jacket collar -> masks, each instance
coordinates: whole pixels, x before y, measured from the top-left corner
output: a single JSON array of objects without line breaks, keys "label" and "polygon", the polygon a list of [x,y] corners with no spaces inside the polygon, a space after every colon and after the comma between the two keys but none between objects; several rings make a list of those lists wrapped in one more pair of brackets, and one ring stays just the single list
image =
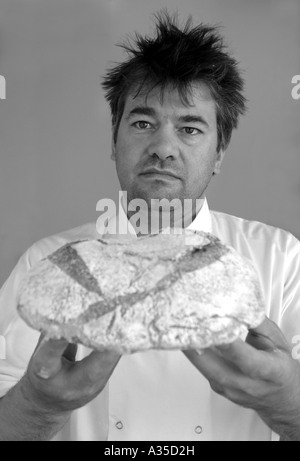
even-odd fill
[{"label": "jacket collar", "polygon": [[[136,236],[136,232],[134,228],[128,219],[123,205],[122,195],[120,192],[119,199],[118,213],[110,218],[108,222],[108,229],[107,233],[113,233],[112,230],[117,229],[117,233],[124,235],[128,234]],[[203,200],[202,205],[200,209],[192,223],[186,228],[190,230],[202,231],[210,233],[212,232],[212,223],[211,216],[208,205],[206,197]]]}]

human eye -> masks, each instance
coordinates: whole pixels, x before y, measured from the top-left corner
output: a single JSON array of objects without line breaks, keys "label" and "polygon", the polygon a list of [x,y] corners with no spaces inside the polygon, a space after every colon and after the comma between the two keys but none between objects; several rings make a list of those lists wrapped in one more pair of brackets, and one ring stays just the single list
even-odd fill
[{"label": "human eye", "polygon": [[202,132],[199,128],[191,127],[183,127],[182,130],[184,133],[185,134],[192,136],[194,136],[202,133]]},{"label": "human eye", "polygon": [[151,124],[150,123],[146,121],[140,120],[141,121],[137,121],[133,123],[133,126],[138,129],[141,130],[146,130],[150,128],[151,128]]}]

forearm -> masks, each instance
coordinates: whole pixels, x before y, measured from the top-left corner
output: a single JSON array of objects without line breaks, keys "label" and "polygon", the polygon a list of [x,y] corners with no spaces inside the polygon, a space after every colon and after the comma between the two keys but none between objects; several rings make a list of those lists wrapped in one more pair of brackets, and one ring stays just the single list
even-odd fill
[{"label": "forearm", "polygon": [[295,441],[299,442],[300,440],[300,422],[297,427],[292,425],[288,427],[282,428],[281,429],[279,432],[281,432],[280,437],[280,441],[283,442],[290,442]]},{"label": "forearm", "polygon": [[280,442],[296,442],[300,441],[300,437],[296,435],[295,435],[291,437],[287,436],[281,436],[280,438]]},{"label": "forearm", "polygon": [[278,428],[278,432],[280,436],[280,441],[285,442],[290,442],[295,441],[299,442],[300,440],[300,421],[297,422],[299,423],[292,423],[288,425],[282,426]]},{"label": "forearm", "polygon": [[294,412],[290,412],[289,416],[282,416],[284,415],[277,416],[274,414],[270,417],[261,417],[266,423],[274,432],[280,436],[280,441],[300,441],[300,408],[297,412],[295,407]]},{"label": "forearm", "polygon": [[21,378],[23,379],[0,400],[0,441],[49,441],[61,430],[68,420],[70,416],[71,412],[58,414],[53,412],[50,408],[46,409],[41,407],[31,398],[30,393],[26,392],[27,388],[26,383],[26,378]]}]

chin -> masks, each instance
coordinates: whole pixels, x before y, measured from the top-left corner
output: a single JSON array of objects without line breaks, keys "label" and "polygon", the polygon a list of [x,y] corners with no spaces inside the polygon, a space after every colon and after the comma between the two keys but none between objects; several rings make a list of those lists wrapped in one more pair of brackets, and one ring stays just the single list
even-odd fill
[{"label": "chin", "polygon": [[[153,186],[146,189],[142,187],[137,187],[133,192],[132,196],[135,198],[144,199],[150,206],[152,200],[159,200],[166,199],[170,201],[175,198],[183,198],[182,192],[179,188],[171,187],[163,187],[160,185],[153,185]],[[128,197],[132,194],[128,193]]]},{"label": "chin", "polygon": [[159,200],[157,201],[166,200],[171,201],[174,199],[180,199],[181,201],[181,194],[175,192],[169,191],[153,191],[153,193],[142,193],[137,197],[144,199],[149,205],[151,204],[151,200]]}]

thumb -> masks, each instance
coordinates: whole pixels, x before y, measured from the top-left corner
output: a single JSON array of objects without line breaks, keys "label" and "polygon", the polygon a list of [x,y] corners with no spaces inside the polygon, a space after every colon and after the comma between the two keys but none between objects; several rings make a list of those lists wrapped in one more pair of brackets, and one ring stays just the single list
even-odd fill
[{"label": "thumb", "polygon": [[53,377],[61,370],[62,366],[62,357],[65,351],[68,347],[68,341],[61,339],[58,340],[54,339],[49,339],[43,338],[38,345],[30,362],[29,367],[33,373],[41,378],[45,379],[49,379]]},{"label": "thumb", "polygon": [[272,321],[266,317],[262,324],[256,328],[250,329],[246,339],[246,342],[255,348],[259,350],[272,351],[278,350],[282,350],[286,351],[290,349],[287,341],[279,327]]}]

